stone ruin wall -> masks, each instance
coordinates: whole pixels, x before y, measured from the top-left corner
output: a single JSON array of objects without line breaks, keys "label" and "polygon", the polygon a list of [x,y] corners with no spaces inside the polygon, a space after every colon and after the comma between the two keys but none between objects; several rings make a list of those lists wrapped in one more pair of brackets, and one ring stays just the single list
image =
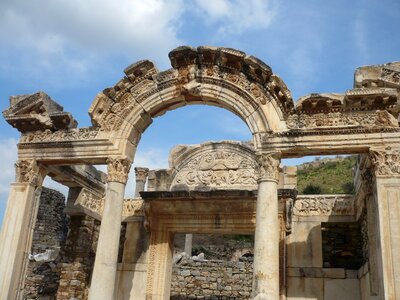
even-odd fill
[{"label": "stone ruin wall", "polygon": [[209,300],[220,299],[250,299],[250,295],[252,290],[252,271],[253,273],[252,263],[248,262],[211,261],[195,261],[188,258],[184,258],[178,264],[173,266],[171,282],[171,299],[175,300],[192,299],[205,299]]},{"label": "stone ruin wall", "polygon": [[[50,299],[54,298],[57,293],[58,285],[60,278],[60,270],[58,264],[60,260],[59,251],[65,242],[67,232],[67,220],[66,216],[63,212],[65,205],[65,197],[59,192],[46,188],[42,188],[42,192],[40,197],[37,217],[32,240],[31,256],[28,263],[27,272],[22,294],[24,299],[42,299],[46,297]],[[54,259],[41,258],[38,254],[43,254],[47,251]]]},{"label": "stone ruin wall", "polygon": [[31,252],[27,267],[27,273],[22,292],[23,299],[31,300],[36,299],[58,299],[62,300],[79,299],[87,299],[88,285],[93,266],[100,222],[89,216],[66,216],[64,212],[65,204],[65,197],[59,192],[43,187],[40,197],[37,217],[34,229]]}]

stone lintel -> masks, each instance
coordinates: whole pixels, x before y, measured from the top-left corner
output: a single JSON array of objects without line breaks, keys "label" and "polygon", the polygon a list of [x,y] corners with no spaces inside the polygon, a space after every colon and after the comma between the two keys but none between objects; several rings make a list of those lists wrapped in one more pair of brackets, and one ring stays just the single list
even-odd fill
[{"label": "stone lintel", "polygon": [[149,191],[145,191],[140,193],[141,197],[146,201],[168,199],[177,199],[181,200],[188,199],[186,200],[200,199],[223,198],[229,198],[227,199],[236,198],[241,198],[239,199],[248,198],[254,198],[258,195],[256,190],[250,191],[252,190],[212,190],[210,191]]},{"label": "stone lintel", "polygon": [[287,275],[290,277],[296,277],[319,278],[325,278],[340,279],[344,279],[348,278],[350,279],[354,279],[358,278],[358,270],[354,270],[339,268],[331,268],[309,267],[287,267]]}]

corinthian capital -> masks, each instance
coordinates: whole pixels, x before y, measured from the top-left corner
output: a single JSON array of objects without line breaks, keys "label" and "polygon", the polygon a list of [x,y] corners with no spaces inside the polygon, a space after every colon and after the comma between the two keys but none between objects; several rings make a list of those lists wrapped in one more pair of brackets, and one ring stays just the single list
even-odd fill
[{"label": "corinthian capital", "polygon": [[400,150],[393,150],[389,148],[389,149],[380,150],[370,149],[370,157],[375,171],[375,175],[380,176],[400,176]]},{"label": "corinthian capital", "polygon": [[145,182],[148,176],[149,170],[148,168],[139,167],[135,167],[135,172],[136,182]]},{"label": "corinthian capital", "polygon": [[107,173],[108,171],[107,177],[107,181],[110,182],[119,182],[125,184],[127,181],[131,165],[131,161],[127,158],[110,158],[108,159],[107,160]]},{"label": "corinthian capital", "polygon": [[39,168],[35,160],[31,159],[27,159],[29,160],[19,160],[15,163],[16,175],[16,182],[23,183],[28,183],[33,185],[37,185],[39,176]]},{"label": "corinthian capital", "polygon": [[260,153],[256,155],[256,158],[258,165],[259,181],[278,181],[279,175],[280,153],[278,152],[263,152],[265,153]]}]

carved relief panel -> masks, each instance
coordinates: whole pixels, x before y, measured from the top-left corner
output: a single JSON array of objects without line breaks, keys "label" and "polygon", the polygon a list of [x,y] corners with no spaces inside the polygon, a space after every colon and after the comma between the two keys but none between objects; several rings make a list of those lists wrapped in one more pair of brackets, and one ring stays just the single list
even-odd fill
[{"label": "carved relief panel", "polygon": [[249,153],[237,151],[241,148],[235,149],[228,147],[216,147],[216,149],[206,149],[193,153],[189,153],[187,158],[181,164],[177,166],[178,171],[176,172],[171,184],[171,190],[186,189],[216,188],[231,189],[235,189],[244,188],[255,189],[257,185],[257,180],[258,176],[255,159]]}]

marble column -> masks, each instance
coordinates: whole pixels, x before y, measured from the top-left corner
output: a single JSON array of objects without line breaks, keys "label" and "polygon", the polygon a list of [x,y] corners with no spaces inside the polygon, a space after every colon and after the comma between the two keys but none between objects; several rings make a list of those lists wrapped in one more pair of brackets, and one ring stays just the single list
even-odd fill
[{"label": "marble column", "polygon": [[111,158],[107,160],[108,169],[107,184],[104,208],[100,229],[95,261],[91,283],[89,294],[89,300],[112,300],[114,296],[119,245],[124,195],[125,187],[131,165],[131,161],[126,158]]},{"label": "marble column", "polygon": [[135,167],[135,176],[136,182],[135,193],[134,197],[137,198],[141,197],[140,196],[140,192],[144,191],[145,189],[145,184],[149,173],[149,169],[147,168],[139,167]]},{"label": "marble column", "polygon": [[185,240],[184,251],[190,258],[192,255],[192,250],[193,238],[193,234],[185,234]]},{"label": "marble column", "polygon": [[[144,223],[143,217],[139,217],[132,221],[127,223],[126,236],[124,247],[123,256],[123,263],[144,263],[146,258],[145,255],[148,245],[148,235],[144,228],[143,221]],[[136,183],[135,194],[134,198],[140,198],[140,192],[144,190],[146,181],[148,176],[149,170],[148,168],[141,168],[137,167],[133,170],[135,170]]]},{"label": "marble column", "polygon": [[43,181],[44,175],[44,170],[38,167],[35,160],[19,160],[16,164],[16,182],[11,184],[6,211],[4,216],[2,229],[0,237],[0,299],[18,299],[19,287],[23,286],[25,268],[31,246],[33,229],[35,224],[37,212],[37,208],[40,195],[40,187]]},{"label": "marble column", "polygon": [[280,228],[278,216],[278,191],[277,193],[280,158],[279,153],[275,152],[257,153],[257,160],[259,169],[258,192],[256,210],[256,222],[254,250],[253,279],[253,299],[258,299],[279,300],[279,240]]},{"label": "marble column", "polygon": [[377,237],[377,254],[378,258],[377,261],[378,277],[380,281],[379,293],[380,299],[400,299],[400,203],[400,149],[393,149],[389,147],[385,149],[374,149],[370,151],[370,155],[374,172],[375,184],[373,184],[376,209]]}]

